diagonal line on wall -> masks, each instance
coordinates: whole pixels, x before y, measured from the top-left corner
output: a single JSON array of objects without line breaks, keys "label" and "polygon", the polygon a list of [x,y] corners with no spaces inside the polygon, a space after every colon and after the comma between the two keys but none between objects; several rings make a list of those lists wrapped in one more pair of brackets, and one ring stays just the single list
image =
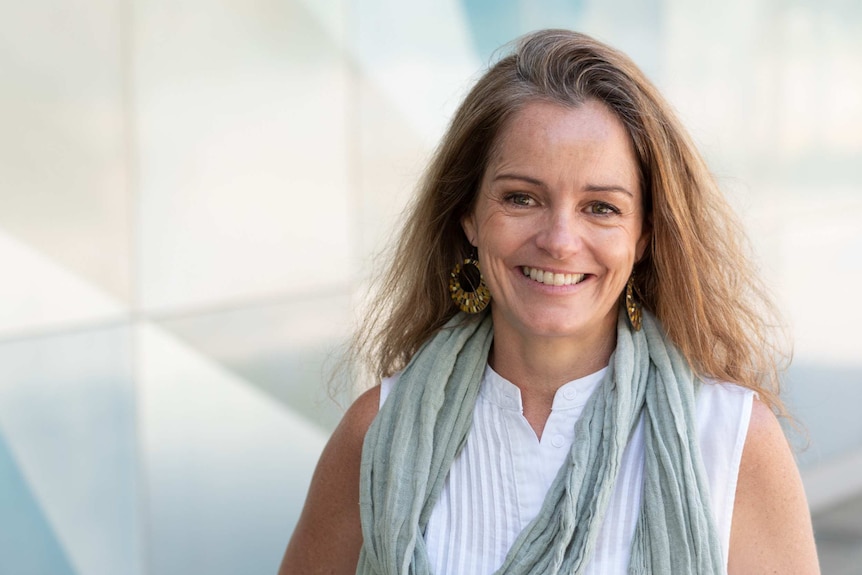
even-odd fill
[{"label": "diagonal line on wall", "polygon": [[337,405],[327,393],[328,370],[337,363],[339,346],[345,341],[350,302],[346,294],[316,298],[306,298],[300,301],[290,298],[258,305],[159,321],[155,325],[184,343],[200,355],[273,401],[327,433],[332,430],[342,414],[347,398]]},{"label": "diagonal line on wall", "polygon": [[35,497],[0,431],[0,572],[34,575],[75,575],[76,571],[72,566],[69,558],[46,515]]}]

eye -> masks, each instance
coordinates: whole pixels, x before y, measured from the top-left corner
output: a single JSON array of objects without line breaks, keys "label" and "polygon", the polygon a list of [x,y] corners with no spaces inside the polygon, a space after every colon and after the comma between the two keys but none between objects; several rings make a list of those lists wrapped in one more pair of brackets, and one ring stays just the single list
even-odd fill
[{"label": "eye", "polygon": [[532,197],[527,194],[521,193],[509,193],[504,196],[504,200],[508,203],[512,204],[519,207],[529,207],[535,205],[535,201]]},{"label": "eye", "polygon": [[589,209],[590,213],[598,215],[608,215],[617,214],[621,213],[619,209],[612,205],[608,203],[604,202],[595,202],[589,205]]}]

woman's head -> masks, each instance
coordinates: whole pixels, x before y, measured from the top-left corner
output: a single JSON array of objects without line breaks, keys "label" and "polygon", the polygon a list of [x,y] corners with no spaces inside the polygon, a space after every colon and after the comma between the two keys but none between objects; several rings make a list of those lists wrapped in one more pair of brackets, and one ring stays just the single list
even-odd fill
[{"label": "woman's head", "polygon": [[651,236],[645,218],[638,164],[626,128],[607,106],[591,97],[575,107],[535,100],[520,109],[500,131],[473,205],[462,221],[467,240],[477,249],[483,275],[493,297],[492,308],[496,345],[517,341],[536,341],[550,337],[560,345],[581,350],[594,362],[583,369],[603,367],[614,347],[619,300],[634,265],[645,253]]},{"label": "woman's head", "polygon": [[460,229],[461,218],[471,210],[488,162],[499,143],[499,135],[518,112],[532,102],[554,103],[566,107],[578,107],[591,99],[601,101],[622,122],[633,144],[643,187],[645,214],[651,213],[651,187],[649,183],[653,157],[656,152],[651,145],[656,134],[650,133],[663,123],[666,107],[643,75],[625,55],[582,34],[561,30],[546,30],[529,35],[517,43],[513,53],[503,58],[481,77],[457,111],[429,169],[417,205],[417,212],[422,212],[427,220],[437,223],[441,233],[435,237],[440,252],[451,263],[470,253],[471,248]]},{"label": "woman's head", "polygon": [[693,144],[662,97],[627,56],[585,35],[562,30],[543,30],[524,37],[481,77],[457,111],[426,172],[395,251],[392,273],[381,284],[381,295],[360,338],[376,334],[365,347],[379,376],[401,369],[417,348],[457,312],[448,295],[449,269],[474,250],[462,228],[462,221],[473,211],[484,173],[501,142],[500,136],[518,113],[536,102],[572,109],[583,108],[587,102],[598,101],[620,121],[630,141],[636,166],[645,225],[650,231],[648,244],[634,266],[635,290],[645,306],[657,315],[676,344],[700,373],[749,385],[774,372],[775,362],[762,356],[752,363],[751,343],[766,341],[763,310],[770,308],[740,246],[743,235]]},{"label": "woman's head", "polygon": [[[546,102],[577,109],[590,99],[604,103],[621,122],[631,139],[640,178],[644,212],[648,225],[656,227],[658,232],[652,244],[638,264],[635,276],[637,290],[643,297],[648,308],[657,311],[655,256],[667,262],[687,238],[681,236],[695,232],[687,223],[691,218],[692,204],[699,201],[691,184],[692,177],[702,177],[711,184],[702,162],[668,106],[638,68],[623,54],[582,34],[561,30],[546,30],[529,35],[516,44],[514,52],[498,61],[477,83],[456,113],[431,165],[416,205],[415,215],[427,224],[422,232],[426,234],[438,265],[437,273],[444,279],[449,268],[473,249],[460,229],[460,221],[472,208],[489,160],[499,142],[499,136],[514,115],[532,102]],[[665,241],[672,241],[674,245],[664,246]]]}]

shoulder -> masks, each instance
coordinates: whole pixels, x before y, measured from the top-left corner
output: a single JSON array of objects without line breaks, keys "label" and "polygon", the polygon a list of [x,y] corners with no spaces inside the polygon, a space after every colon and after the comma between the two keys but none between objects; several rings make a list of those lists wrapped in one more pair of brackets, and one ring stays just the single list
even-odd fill
[{"label": "shoulder", "polygon": [[333,432],[322,455],[318,466],[325,464],[331,459],[340,460],[344,458],[352,459],[360,456],[365,436],[379,410],[381,386],[377,385],[360,395],[346,411],[339,424]]},{"label": "shoulder", "polygon": [[[320,458],[313,480],[311,495],[315,486],[315,482],[328,485],[332,483],[334,488],[347,491],[348,486],[351,502],[354,497],[358,500],[358,479],[363,443],[368,430],[379,410],[380,386],[378,385],[365,392],[357,398],[345,413],[329,440]],[[354,483],[357,488],[353,491]]]},{"label": "shoulder", "polygon": [[324,449],[313,477],[308,502],[312,502],[314,497],[324,491],[328,498],[350,504],[351,509],[355,500],[358,506],[358,482],[363,442],[366,434],[378,411],[380,389],[378,385],[359,396],[346,412]]},{"label": "shoulder", "polygon": [[792,452],[775,414],[758,399],[754,399],[739,470],[733,516],[728,567],[729,573],[819,573],[810,516],[800,476]]},{"label": "shoulder", "polygon": [[354,573],[362,541],[359,511],[359,474],[364,438],[377,413],[380,399],[380,385],[362,393],[347,411],[325,447],[316,468],[303,510],[285,554],[280,573]]},{"label": "shoulder", "polygon": [[379,411],[381,392],[381,386],[377,385],[360,395],[353,403],[347,411],[333,436],[340,435],[344,435],[346,439],[351,438],[360,440],[360,447],[367,431]]}]

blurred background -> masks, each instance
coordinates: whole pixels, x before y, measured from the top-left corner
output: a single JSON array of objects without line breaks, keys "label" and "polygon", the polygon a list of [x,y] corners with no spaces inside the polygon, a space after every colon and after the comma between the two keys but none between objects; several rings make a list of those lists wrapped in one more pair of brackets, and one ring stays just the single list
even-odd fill
[{"label": "blurred background", "polygon": [[368,281],[385,262],[371,257],[383,246],[456,105],[502,44],[537,27],[564,27],[585,31],[629,53],[672,102],[748,227],[760,266],[796,333],[795,360],[786,378],[788,404],[807,430],[810,447],[798,454],[811,504],[825,573],[858,573],[862,558],[862,211],[862,4],[854,0],[510,0],[29,0],[0,0],[0,570],[4,574],[142,575],[274,573],[300,511],[315,462],[342,410],[325,391]]}]

